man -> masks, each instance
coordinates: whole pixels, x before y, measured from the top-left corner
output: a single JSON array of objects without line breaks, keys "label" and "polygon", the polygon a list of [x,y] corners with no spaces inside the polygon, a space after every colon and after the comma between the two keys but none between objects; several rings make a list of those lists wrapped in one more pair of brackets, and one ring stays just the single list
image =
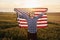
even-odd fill
[{"label": "man", "polygon": [[43,13],[39,14],[36,18],[34,15],[34,12],[31,12],[27,14],[21,11],[14,10],[18,13],[19,13],[19,18],[23,18],[27,20],[28,28],[28,40],[37,40],[37,19],[38,19],[43,16]]}]

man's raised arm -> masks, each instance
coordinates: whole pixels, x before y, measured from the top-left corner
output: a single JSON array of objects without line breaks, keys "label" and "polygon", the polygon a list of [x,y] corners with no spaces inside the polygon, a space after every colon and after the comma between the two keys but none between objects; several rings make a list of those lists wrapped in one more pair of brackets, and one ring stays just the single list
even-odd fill
[{"label": "man's raised arm", "polygon": [[23,14],[29,13],[19,8],[14,8],[14,11],[19,12]]},{"label": "man's raised arm", "polygon": [[18,14],[20,18],[22,18],[27,19],[28,17],[28,16],[25,12],[20,9],[15,8],[14,11],[16,11]]}]

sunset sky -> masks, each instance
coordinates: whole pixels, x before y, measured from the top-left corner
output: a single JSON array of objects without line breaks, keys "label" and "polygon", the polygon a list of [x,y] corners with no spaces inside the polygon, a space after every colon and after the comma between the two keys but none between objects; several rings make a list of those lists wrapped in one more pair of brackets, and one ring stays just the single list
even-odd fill
[{"label": "sunset sky", "polygon": [[47,8],[48,8],[48,12],[60,12],[60,0],[0,0],[0,12],[13,12],[14,10],[12,9],[17,8],[30,8],[39,7],[42,8],[40,7]]}]

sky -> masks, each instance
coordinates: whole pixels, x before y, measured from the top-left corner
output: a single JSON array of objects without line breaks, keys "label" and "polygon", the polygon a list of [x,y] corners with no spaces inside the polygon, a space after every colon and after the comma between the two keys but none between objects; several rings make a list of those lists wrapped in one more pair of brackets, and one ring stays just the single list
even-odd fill
[{"label": "sky", "polygon": [[0,12],[14,12],[14,8],[34,8],[38,7],[43,8],[48,8],[48,12],[60,12],[60,0],[0,0]]}]

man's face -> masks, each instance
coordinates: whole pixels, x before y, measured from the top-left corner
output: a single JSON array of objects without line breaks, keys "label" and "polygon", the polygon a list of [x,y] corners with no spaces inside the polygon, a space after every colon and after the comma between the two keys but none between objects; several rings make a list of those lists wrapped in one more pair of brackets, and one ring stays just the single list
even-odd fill
[{"label": "man's face", "polygon": [[30,12],[29,15],[29,17],[34,17],[34,12]]}]

